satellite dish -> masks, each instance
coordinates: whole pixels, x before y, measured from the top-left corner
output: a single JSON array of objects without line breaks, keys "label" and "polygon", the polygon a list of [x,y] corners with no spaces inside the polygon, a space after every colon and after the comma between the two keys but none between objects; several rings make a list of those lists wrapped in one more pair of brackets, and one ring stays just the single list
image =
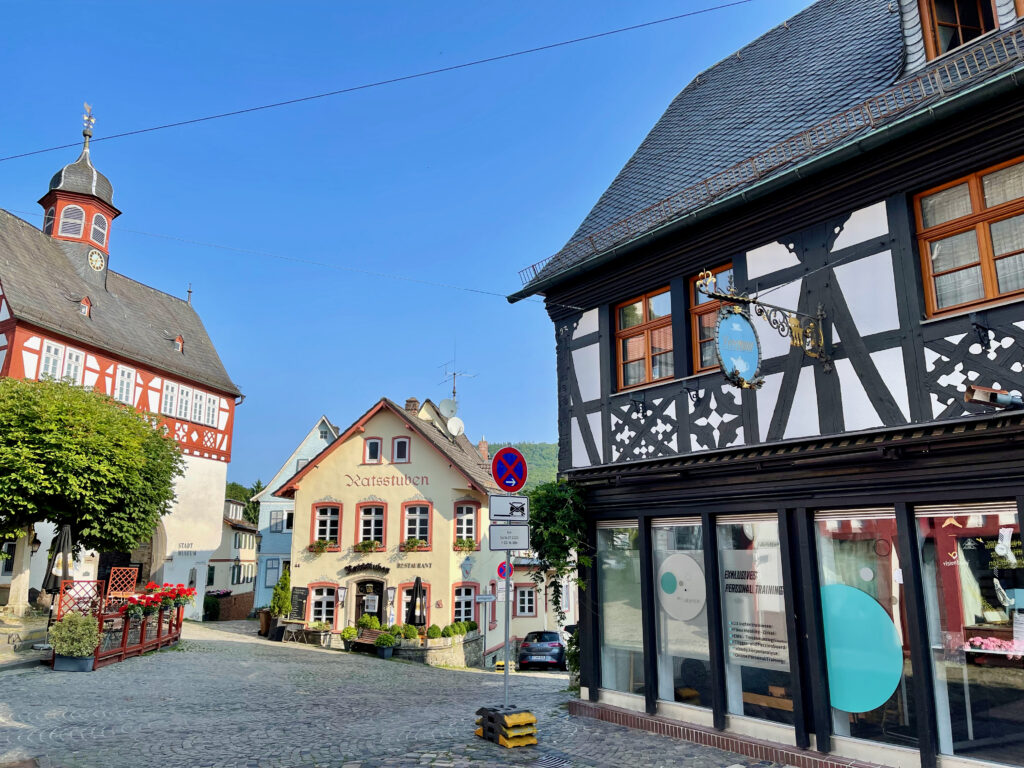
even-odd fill
[{"label": "satellite dish", "polygon": [[448,420],[447,425],[448,430],[453,437],[457,437],[465,432],[465,427],[463,421],[459,418],[454,416]]},{"label": "satellite dish", "polygon": [[446,419],[450,419],[456,415],[457,411],[457,403],[451,399],[444,399],[439,403],[438,408],[442,416]]}]

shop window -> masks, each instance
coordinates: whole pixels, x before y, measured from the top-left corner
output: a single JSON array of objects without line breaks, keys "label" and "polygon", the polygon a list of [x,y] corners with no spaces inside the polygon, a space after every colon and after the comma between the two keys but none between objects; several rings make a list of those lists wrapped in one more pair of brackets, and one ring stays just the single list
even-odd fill
[{"label": "shop window", "polygon": [[207,575],[206,586],[212,586],[215,581],[215,574],[216,570],[214,565],[208,565]]},{"label": "shop window", "polygon": [[429,547],[430,541],[430,507],[427,505],[411,505],[406,507],[405,512],[405,540],[415,539],[425,541]]},{"label": "shop window", "polygon": [[310,622],[325,622],[334,627],[336,603],[336,590],[332,587],[316,587],[312,589],[312,597],[310,613]]},{"label": "shop window", "polygon": [[335,506],[322,506],[316,508],[314,513],[315,535],[315,539],[321,541],[327,541],[336,546],[340,540],[340,508]]},{"label": "shop window", "polygon": [[516,608],[516,616],[536,616],[536,593],[535,589],[532,585],[528,586],[516,587],[516,600],[515,604]]},{"label": "shop window", "polygon": [[49,379],[50,380],[59,380],[63,364],[64,346],[48,341],[44,341],[43,348],[43,353],[38,376],[39,380]]},{"label": "shop window", "polygon": [[[699,278],[695,276],[689,280],[690,300],[690,322],[692,341],[693,373],[700,373],[718,368],[719,364],[715,346],[714,335],[718,314],[723,302],[711,298],[697,291],[696,284]],[[716,289],[727,292],[734,273],[731,265],[725,265],[711,271],[716,279]]]},{"label": "shop window", "polygon": [[932,651],[939,748],[941,753],[973,758],[982,764],[1005,763],[1024,765],[1024,743],[1021,739],[1024,713],[1024,555],[1016,504],[1001,503],[924,507],[916,509],[929,642]]},{"label": "shop window", "polygon": [[783,591],[783,578],[777,517],[745,515],[741,518],[724,519],[717,526],[723,622],[723,634],[726,639],[725,664],[728,713],[794,724],[793,683],[790,670],[786,606]]},{"label": "shop window", "polygon": [[928,58],[935,58],[997,27],[993,6],[993,0],[919,0],[922,24]]},{"label": "shop window", "polygon": [[364,439],[364,456],[363,463],[370,464],[381,463],[382,446],[382,442],[381,438],[373,437]]},{"label": "shop window", "polygon": [[274,587],[279,579],[280,575],[280,558],[269,558],[266,560],[265,579],[265,587]]},{"label": "shop window", "polygon": [[912,680],[905,600],[895,517],[892,509],[878,510],[852,510],[816,513],[815,520],[823,624],[834,734],[908,746],[917,744],[916,710],[909,696]]},{"label": "shop window", "polygon": [[376,541],[382,546],[385,542],[385,511],[383,506],[370,505],[359,508],[359,542]]},{"label": "shop window", "polygon": [[707,599],[703,561],[703,531],[698,520],[655,523],[652,529],[657,617],[658,699],[711,708],[711,676],[709,641],[707,622]]},{"label": "shop window", "polygon": [[672,378],[674,373],[673,343],[671,321],[671,295],[668,287],[637,297],[616,306],[615,310],[618,389],[625,389],[660,380]]},{"label": "shop window", "polygon": [[393,439],[392,458],[392,463],[410,463],[410,439],[407,437],[397,437]]},{"label": "shop window", "polygon": [[915,203],[919,244],[924,281],[927,313],[932,316],[979,306],[1008,297],[1024,295],[1024,163],[1019,160],[975,173],[916,196]]},{"label": "shop window", "polygon": [[600,679],[602,688],[633,694],[643,695],[645,691],[643,655],[641,592],[640,581],[640,555],[638,547],[638,530],[635,523],[610,523],[598,529],[596,558],[598,615],[602,617],[600,622]]},{"label": "shop window", "polygon": [[464,586],[462,587],[456,587],[454,591],[453,612],[453,621],[457,622],[462,621],[468,622],[474,620],[474,611],[475,587]]}]

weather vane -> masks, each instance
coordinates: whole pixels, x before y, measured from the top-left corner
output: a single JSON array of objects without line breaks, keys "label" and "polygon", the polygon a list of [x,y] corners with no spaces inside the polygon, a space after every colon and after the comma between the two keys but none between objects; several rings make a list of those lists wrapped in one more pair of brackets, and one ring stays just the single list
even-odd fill
[{"label": "weather vane", "polygon": [[85,138],[85,147],[87,150],[89,143],[89,139],[93,136],[92,127],[95,123],[95,118],[92,113],[92,107],[88,102],[84,102],[85,113],[83,115],[83,135]]}]

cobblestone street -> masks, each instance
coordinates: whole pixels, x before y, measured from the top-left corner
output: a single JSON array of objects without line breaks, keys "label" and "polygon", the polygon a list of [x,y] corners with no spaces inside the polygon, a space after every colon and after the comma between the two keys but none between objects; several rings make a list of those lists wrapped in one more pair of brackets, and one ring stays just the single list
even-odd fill
[{"label": "cobblestone street", "polygon": [[502,703],[500,674],[442,669],[340,652],[269,643],[256,636],[254,622],[227,622],[213,625],[187,624],[182,647],[112,665],[90,674],[57,673],[41,668],[0,673],[0,766],[74,766],[339,766],[343,768],[376,768],[386,766],[600,766],[716,768],[773,764],[584,718],[570,718],[566,711],[566,677],[546,674],[513,675],[512,702],[530,708],[539,716],[539,746],[509,750],[472,736],[474,712],[479,706]]}]

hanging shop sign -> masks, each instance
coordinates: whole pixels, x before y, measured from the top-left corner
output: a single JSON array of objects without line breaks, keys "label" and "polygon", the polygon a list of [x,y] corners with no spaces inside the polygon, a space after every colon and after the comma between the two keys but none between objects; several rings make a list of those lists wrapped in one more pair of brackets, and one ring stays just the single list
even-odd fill
[{"label": "hanging shop sign", "polygon": [[741,389],[759,389],[765,380],[759,376],[761,360],[760,342],[752,322],[738,305],[726,305],[719,311],[715,333],[715,348],[723,374],[728,382]]}]

